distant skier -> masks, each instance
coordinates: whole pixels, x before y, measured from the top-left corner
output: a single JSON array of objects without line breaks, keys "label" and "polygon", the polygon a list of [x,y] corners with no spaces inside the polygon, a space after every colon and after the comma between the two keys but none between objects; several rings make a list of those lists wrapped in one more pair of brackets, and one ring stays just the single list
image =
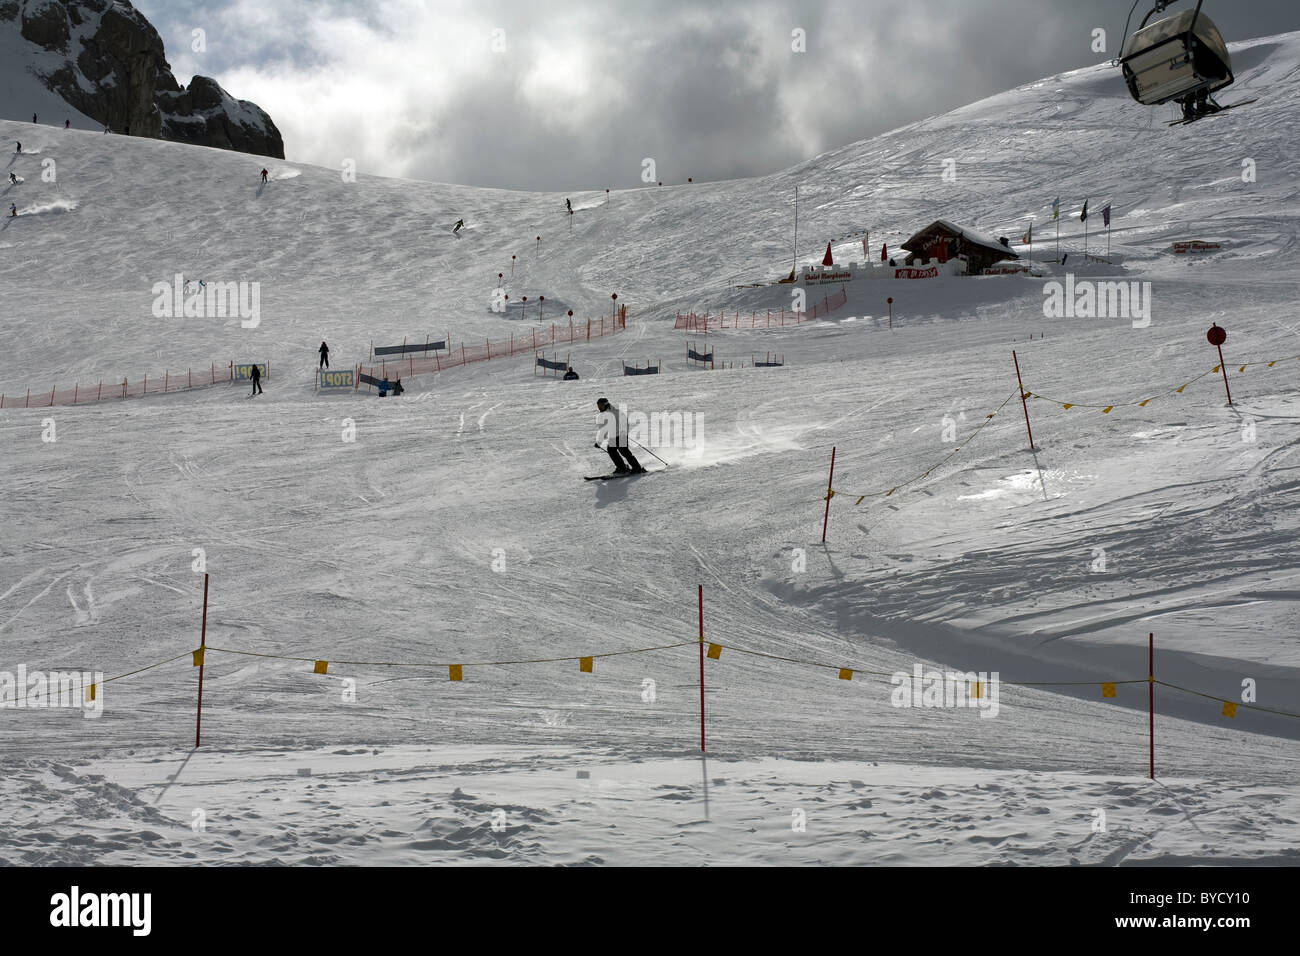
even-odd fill
[{"label": "distant skier", "polygon": [[262,389],[260,383],[260,376],[261,378],[260,367],[255,363],[251,368],[250,379],[251,377],[253,391],[251,396],[262,393]]},{"label": "distant skier", "polygon": [[268,176],[269,174],[267,169],[263,168],[261,171],[261,180],[264,184],[268,182]]},{"label": "distant skier", "polygon": [[570,199],[566,198],[566,208],[569,213],[572,213],[571,203]]},{"label": "distant skier", "polygon": [[70,119],[65,119],[65,130],[70,129]]},{"label": "distant skier", "polygon": [[325,341],[322,341],[319,351],[320,357],[320,363],[319,368],[329,368],[329,349]]},{"label": "distant skier", "polygon": [[16,152],[17,154],[21,154],[21,143],[20,141],[16,141]]},{"label": "distant skier", "polygon": [[453,234],[458,234],[459,230],[464,226],[464,219],[458,220],[453,229]]},{"label": "distant skier", "polygon": [[11,202],[11,217],[16,217],[17,215],[16,205]]},{"label": "distant skier", "polygon": [[17,183],[17,177],[13,172],[9,172],[9,181],[11,185]]},{"label": "distant skier", "polygon": [[600,412],[600,424],[597,431],[597,441],[594,447],[601,448],[601,441],[605,440],[605,449],[615,465],[615,474],[643,473],[645,470],[631,453],[627,443],[627,426],[625,417],[621,416],[605,397],[597,400],[597,406]]},{"label": "distant skier", "polygon": [[32,121],[33,125],[38,123],[37,114],[35,113],[34,112]]},{"label": "distant skier", "polygon": [[563,377],[563,380],[568,381],[574,381],[579,380],[579,376],[573,368],[570,365]]},{"label": "distant skier", "polygon": [[887,244],[883,243],[882,244],[880,256],[880,261],[888,261],[887,250]]}]

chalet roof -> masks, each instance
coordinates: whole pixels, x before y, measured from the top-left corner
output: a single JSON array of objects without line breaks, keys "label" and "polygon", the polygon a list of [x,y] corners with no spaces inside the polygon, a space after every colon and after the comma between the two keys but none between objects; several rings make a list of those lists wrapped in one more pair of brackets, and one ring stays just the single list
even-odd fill
[{"label": "chalet roof", "polygon": [[977,232],[944,219],[938,219],[902,243],[902,248],[914,253],[921,252],[927,241],[937,233],[958,236],[970,243],[988,248],[999,253],[1006,258],[1019,259],[1016,253],[1001,243]]}]

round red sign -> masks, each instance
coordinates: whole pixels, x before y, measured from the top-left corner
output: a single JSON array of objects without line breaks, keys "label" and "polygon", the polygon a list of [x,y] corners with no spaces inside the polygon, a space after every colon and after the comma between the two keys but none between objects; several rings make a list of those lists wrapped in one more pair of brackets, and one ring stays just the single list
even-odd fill
[{"label": "round red sign", "polygon": [[1227,333],[1225,329],[1214,324],[1211,329],[1207,331],[1207,339],[1210,344],[1218,346],[1223,344],[1226,341]]}]

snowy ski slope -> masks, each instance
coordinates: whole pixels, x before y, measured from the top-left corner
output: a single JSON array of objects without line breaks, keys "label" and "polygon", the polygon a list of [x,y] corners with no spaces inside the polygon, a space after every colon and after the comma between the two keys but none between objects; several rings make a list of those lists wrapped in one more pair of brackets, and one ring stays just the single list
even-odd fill
[{"label": "snowy ski slope", "polygon": [[[248,401],[246,384],[87,406],[1,411],[0,671],[82,668],[116,675],[185,655],[185,659],[106,685],[99,719],[65,709],[0,709],[4,862],[724,862],[949,863],[1295,862],[1299,720],[1243,707],[1229,720],[1219,710],[1254,680],[1260,707],[1300,714],[1296,489],[1300,488],[1300,281],[1296,274],[1300,33],[1235,44],[1236,85],[1221,98],[1259,103],[1174,130],[1129,100],[1115,71],[1101,66],[1052,77],[754,180],[574,194],[571,225],[561,196],[389,180],[214,150],[6,121],[5,207],[21,213],[0,223],[1,389],[7,396],[228,362],[270,361],[264,396]],[[793,186],[799,185],[800,262],[819,261],[827,239],[869,227],[874,252],[940,217],[1017,240],[1033,219],[1036,259],[1054,249],[1050,202],[1061,195],[1064,274],[1151,282],[1152,321],[1043,317],[1044,279],[997,277],[873,283],[827,319],[795,328],[710,334],[720,361],[783,352],[785,369],[689,370],[676,310],[790,308],[789,288],[731,289],[789,272]],[[316,346],[324,338],[341,368],[409,335],[493,341],[537,324],[490,311],[499,271],[510,296],[596,318],[626,302],[628,331],[570,349],[580,383],[534,378],[527,355],[406,380],[401,399],[313,391]],[[672,470],[626,483],[582,483],[609,463],[592,445],[598,395],[637,409],[702,416],[699,447],[660,449]],[[892,707],[888,675],[920,664],[1072,686],[1002,686],[999,713]],[[154,318],[152,285],[175,276],[261,283],[261,321]],[[698,758],[698,657],[693,645],[594,660],[474,667],[475,662],[573,658],[694,641],[697,585],[705,585],[705,635],[725,648],[706,668],[709,760]],[[211,580],[207,644],[271,658],[210,651],[205,669],[203,747],[191,755],[202,578],[191,567],[201,548]],[[1156,677],[1210,696],[1157,687],[1158,783],[1146,781],[1146,633],[1156,632]],[[1113,205],[1112,265],[1085,264],[1078,208],[1088,198],[1091,252],[1104,250],[1100,208]],[[1212,322],[1226,327],[1231,407],[1215,374],[1172,392],[1219,361],[1203,336]],[[1030,401],[1037,452],[1030,453],[1015,395],[1014,347],[1029,391],[1080,407]],[[315,660],[468,665],[459,684],[444,669],[335,663],[313,675]],[[838,449],[827,546],[819,544],[831,447]],[[1173,256],[1169,244],[1188,238],[1222,243],[1213,255]],[[622,378],[619,363],[663,359],[662,376]],[[1108,810],[1111,832],[1091,832],[1095,808]],[[839,259],[861,255],[854,239],[835,246]]]}]

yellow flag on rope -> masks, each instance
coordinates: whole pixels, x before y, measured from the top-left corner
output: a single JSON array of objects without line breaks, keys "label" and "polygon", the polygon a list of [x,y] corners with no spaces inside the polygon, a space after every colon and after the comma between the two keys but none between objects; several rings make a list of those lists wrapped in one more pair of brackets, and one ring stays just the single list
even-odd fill
[{"label": "yellow flag on rope", "polygon": [[327,674],[328,662],[323,660],[317,660],[314,664],[314,674]]},{"label": "yellow flag on rope", "polygon": [[853,673],[852,669],[843,668],[839,670],[839,679],[844,680],[851,680]]},{"label": "yellow flag on rope", "polygon": [[593,672],[593,657],[582,657],[580,660],[580,672],[589,673]]},{"label": "yellow flag on rope", "polygon": [[204,663],[204,648],[193,650],[193,661],[192,666],[202,666]]},{"label": "yellow flag on rope", "polygon": [[1229,718],[1234,718],[1237,708],[1237,704],[1233,702],[1224,702],[1222,710],[1222,714]]},{"label": "yellow flag on rope", "polygon": [[458,664],[454,665],[449,665],[449,681],[463,681],[463,666]]},{"label": "yellow flag on rope", "polygon": [[1114,698],[1116,695],[1115,684],[1107,682],[1101,684],[1102,692],[1102,696],[1105,698]]},{"label": "yellow flag on rope", "polygon": [[86,689],[86,701],[88,702],[96,700],[97,686],[95,683],[91,683]]},{"label": "yellow flag on rope", "polygon": [[708,659],[719,660],[722,649],[721,645],[709,643],[707,653]]}]

